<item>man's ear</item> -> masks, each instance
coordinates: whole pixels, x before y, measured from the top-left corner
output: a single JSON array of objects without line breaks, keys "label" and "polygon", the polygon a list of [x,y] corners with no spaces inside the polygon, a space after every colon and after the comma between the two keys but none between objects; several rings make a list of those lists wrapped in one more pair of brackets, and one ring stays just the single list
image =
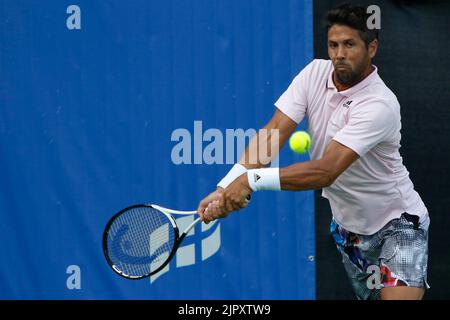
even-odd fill
[{"label": "man's ear", "polygon": [[378,41],[379,40],[375,39],[370,43],[369,42],[368,49],[370,58],[374,58],[374,57],[376,54],[378,47]]}]

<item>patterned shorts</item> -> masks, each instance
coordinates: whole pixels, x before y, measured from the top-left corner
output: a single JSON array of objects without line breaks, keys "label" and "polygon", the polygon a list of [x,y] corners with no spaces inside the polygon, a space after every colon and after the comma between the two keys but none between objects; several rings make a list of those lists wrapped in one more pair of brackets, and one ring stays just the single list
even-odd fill
[{"label": "patterned shorts", "polygon": [[418,216],[403,213],[401,217],[392,220],[376,233],[372,235],[361,235],[350,232],[340,227],[333,218],[330,225],[330,230],[337,247],[342,256],[342,260],[353,289],[358,299],[368,300],[379,299],[381,288],[385,287],[406,286],[429,288],[427,281],[428,237],[428,229],[430,221],[428,215],[420,224]]}]

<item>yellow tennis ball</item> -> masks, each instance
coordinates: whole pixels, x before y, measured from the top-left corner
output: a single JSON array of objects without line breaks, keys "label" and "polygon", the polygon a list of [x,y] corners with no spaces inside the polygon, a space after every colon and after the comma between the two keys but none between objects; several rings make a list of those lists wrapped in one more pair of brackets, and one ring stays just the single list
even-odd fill
[{"label": "yellow tennis ball", "polygon": [[311,143],[311,139],[308,133],[304,131],[297,131],[290,137],[289,144],[291,149],[295,152],[299,154],[305,153],[305,152],[309,150]]}]

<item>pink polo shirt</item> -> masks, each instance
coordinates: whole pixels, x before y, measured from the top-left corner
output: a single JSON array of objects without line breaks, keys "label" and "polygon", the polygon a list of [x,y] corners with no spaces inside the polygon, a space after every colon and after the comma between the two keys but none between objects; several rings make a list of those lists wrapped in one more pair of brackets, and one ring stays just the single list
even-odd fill
[{"label": "pink polo shirt", "polygon": [[360,157],[328,187],[323,189],[322,196],[329,200],[333,216],[339,225],[354,233],[368,235],[374,234],[392,219],[399,218],[403,212],[419,216],[421,222],[427,216],[427,209],[414,187],[399,152],[401,136],[400,132],[401,126],[400,106],[396,97],[379,76],[376,69],[362,81],[349,89],[338,92],[332,80],[333,65],[330,60],[315,59],[299,73],[274,105],[298,124],[307,115],[309,126],[308,130],[312,139],[310,154],[312,160],[320,159],[332,138],[356,152]]}]

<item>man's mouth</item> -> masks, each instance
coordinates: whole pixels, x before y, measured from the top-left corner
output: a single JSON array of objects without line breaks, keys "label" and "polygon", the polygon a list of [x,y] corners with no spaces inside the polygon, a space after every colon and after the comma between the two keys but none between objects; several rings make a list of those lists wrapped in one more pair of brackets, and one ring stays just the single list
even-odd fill
[{"label": "man's mouth", "polygon": [[344,64],[338,64],[334,67],[337,69],[348,69],[349,67],[348,65]]}]

